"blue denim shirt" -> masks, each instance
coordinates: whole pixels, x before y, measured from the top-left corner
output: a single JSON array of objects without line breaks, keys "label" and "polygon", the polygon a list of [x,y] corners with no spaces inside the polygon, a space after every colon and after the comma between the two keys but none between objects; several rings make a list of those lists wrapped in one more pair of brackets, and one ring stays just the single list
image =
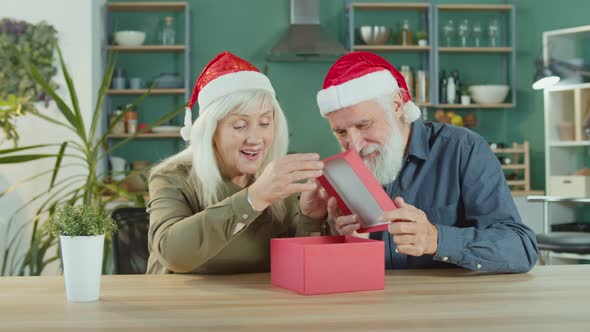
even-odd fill
[{"label": "blue denim shirt", "polygon": [[534,232],[522,222],[507,184],[500,164],[484,139],[470,130],[455,126],[419,121],[414,122],[405,160],[402,169],[394,182],[386,186],[386,190],[391,198],[402,196],[406,202],[424,211],[431,223],[435,224],[438,230],[438,248],[436,254],[417,257],[396,253],[396,247],[391,234],[385,231],[371,234],[371,238],[384,240],[385,244],[386,268],[393,269],[442,267],[458,266],[482,272],[528,272],[536,263],[538,251]]}]

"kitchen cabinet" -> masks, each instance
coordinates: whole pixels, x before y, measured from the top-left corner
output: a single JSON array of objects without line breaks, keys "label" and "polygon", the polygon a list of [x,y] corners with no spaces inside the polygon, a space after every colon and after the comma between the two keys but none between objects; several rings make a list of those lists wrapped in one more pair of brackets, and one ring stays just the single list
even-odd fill
[{"label": "kitchen cabinet", "polygon": [[[150,78],[162,72],[177,72],[182,78],[174,88],[159,88],[154,85],[144,99],[136,107],[138,123],[151,123],[184,104],[190,95],[190,40],[191,36],[189,8],[188,2],[110,2],[105,5],[106,36],[111,37],[106,39],[102,48],[105,63],[109,54],[114,53],[117,58],[117,68],[127,68],[126,79],[137,77],[146,84],[138,88],[115,89],[111,87],[106,91],[105,102],[104,123],[108,126],[113,110],[130,103],[148,92]],[[135,135],[131,133],[112,133],[107,137],[110,147],[122,145],[110,154],[124,159],[130,164],[134,161],[144,161],[155,162],[181,150],[185,145],[178,130],[165,132],[148,132]],[[116,44],[114,40],[114,32],[123,30],[140,30],[146,33],[146,41],[138,46],[124,46]],[[154,27],[164,16],[172,17],[176,36],[175,45],[161,45],[155,36],[161,32],[161,27]],[[176,125],[180,120],[180,115],[172,120]],[[120,144],[126,140],[130,140],[124,145]]]},{"label": "kitchen cabinet", "polygon": [[[412,52],[420,58],[419,66],[428,73],[430,103],[417,105],[425,110],[433,108],[450,108],[459,110],[476,109],[507,109],[516,107],[516,34],[515,7],[510,4],[469,5],[437,4],[433,1],[429,1],[422,3],[402,3],[396,2],[374,3],[356,2],[348,1],[346,6],[347,28],[347,38],[348,46],[351,51],[366,51],[377,52],[385,56],[389,53],[395,53],[397,58],[402,53]],[[477,77],[478,67],[468,72],[474,78],[468,80],[468,85],[478,84],[499,83],[508,85],[511,89],[507,100],[501,103],[489,104],[473,104],[466,105],[441,103],[439,93],[439,76],[442,69],[450,70],[457,69],[462,73],[463,68],[447,67],[445,62],[452,57],[466,56],[471,58],[484,56],[483,61],[487,61],[487,57],[492,56],[498,57],[499,63],[498,68],[493,68],[493,72],[498,73],[497,80],[502,82],[486,82],[490,75],[482,74]],[[428,31],[428,46],[406,45],[398,45],[395,41],[395,30],[393,43],[389,42],[384,45],[363,45],[358,42],[357,31],[360,25],[372,24],[370,20],[362,21],[358,18],[361,12],[372,13],[382,13],[386,11],[411,16],[418,12],[419,18],[414,20],[414,27],[421,26],[423,30]],[[468,17],[468,15],[477,15],[484,12],[488,17],[496,17],[499,23],[499,41],[496,46],[464,47],[442,45],[441,41],[442,16],[449,17]],[[404,63],[394,61],[394,65],[398,67]],[[419,29],[415,27],[414,32]]]},{"label": "kitchen cabinet", "polygon": [[[107,36],[113,36],[115,27],[112,21],[112,13],[119,12],[178,12],[184,15],[184,40],[183,44],[175,45],[155,45],[145,44],[138,46],[123,46],[114,44],[108,44],[104,45],[105,53],[112,52],[119,53],[119,56],[139,57],[146,53],[163,52],[175,52],[182,53],[184,65],[184,87],[176,89],[161,89],[155,88],[150,91],[150,95],[180,95],[184,97],[184,100],[188,100],[190,91],[186,88],[189,86],[190,68],[190,25],[189,4],[185,2],[111,2],[106,5]],[[141,95],[146,93],[149,89],[108,89],[106,94],[110,96],[121,95]],[[137,135],[138,138],[180,138],[180,133],[163,135],[146,134]],[[106,104],[109,112],[113,110],[113,105],[112,98],[108,98]],[[128,137],[130,135],[110,135],[109,139],[119,139]]]}]

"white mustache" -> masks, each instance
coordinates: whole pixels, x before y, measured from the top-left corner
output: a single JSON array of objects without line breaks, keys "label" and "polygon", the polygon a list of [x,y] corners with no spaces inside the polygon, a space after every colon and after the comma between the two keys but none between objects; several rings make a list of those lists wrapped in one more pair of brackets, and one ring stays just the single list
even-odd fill
[{"label": "white mustache", "polygon": [[361,157],[365,157],[369,155],[374,152],[379,151],[377,152],[382,152],[382,147],[380,144],[374,143],[372,144],[370,144],[364,147],[360,152]]}]

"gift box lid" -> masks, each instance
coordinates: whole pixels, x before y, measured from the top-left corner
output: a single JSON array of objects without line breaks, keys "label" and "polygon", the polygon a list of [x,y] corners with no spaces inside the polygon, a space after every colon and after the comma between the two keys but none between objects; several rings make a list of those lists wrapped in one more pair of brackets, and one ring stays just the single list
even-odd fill
[{"label": "gift box lid", "polygon": [[394,203],[371,172],[364,163],[356,151],[352,150],[348,150],[323,160],[325,165],[324,174],[317,179],[329,195],[335,197],[339,207],[344,214],[357,214],[361,220],[361,227],[357,232],[361,233],[366,232],[372,232],[385,230],[390,222],[381,222],[377,219],[385,211],[393,210],[397,208]]}]

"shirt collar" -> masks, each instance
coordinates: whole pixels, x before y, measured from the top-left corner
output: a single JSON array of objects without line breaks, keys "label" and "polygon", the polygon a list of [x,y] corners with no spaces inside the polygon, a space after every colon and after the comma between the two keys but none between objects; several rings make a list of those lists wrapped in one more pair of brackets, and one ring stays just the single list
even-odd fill
[{"label": "shirt collar", "polygon": [[422,120],[417,120],[412,123],[412,128],[409,143],[408,150],[408,154],[423,160],[427,160],[429,156],[430,152],[430,148],[428,142],[428,133],[424,123]]}]

